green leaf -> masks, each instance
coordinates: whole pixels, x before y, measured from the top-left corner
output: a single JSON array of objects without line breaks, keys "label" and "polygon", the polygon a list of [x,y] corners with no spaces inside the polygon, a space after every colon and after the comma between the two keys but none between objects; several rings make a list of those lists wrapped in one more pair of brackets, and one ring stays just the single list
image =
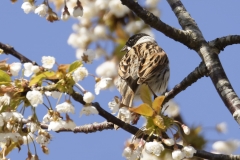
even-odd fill
[{"label": "green leaf", "polygon": [[130,111],[137,113],[141,115],[149,117],[153,115],[154,111],[153,110],[148,104],[144,103],[139,106],[135,108],[129,108]]},{"label": "green leaf", "polygon": [[10,83],[11,81],[11,77],[5,72],[1,70],[0,71],[0,84],[4,84],[5,85]]},{"label": "green leaf", "polygon": [[150,107],[152,104],[152,102],[151,93],[148,86],[145,84],[144,84],[140,86],[140,97],[144,104],[145,103],[147,103]]},{"label": "green leaf", "polygon": [[29,86],[35,85],[36,84],[40,82],[44,79],[50,78],[55,75],[55,72],[51,71],[46,71],[42,73],[41,73],[38,75],[34,77],[30,80]]},{"label": "green leaf", "polygon": [[78,61],[73,62],[70,66],[69,69],[68,73],[72,73],[74,71],[79,67],[82,66],[82,62],[78,60]]}]

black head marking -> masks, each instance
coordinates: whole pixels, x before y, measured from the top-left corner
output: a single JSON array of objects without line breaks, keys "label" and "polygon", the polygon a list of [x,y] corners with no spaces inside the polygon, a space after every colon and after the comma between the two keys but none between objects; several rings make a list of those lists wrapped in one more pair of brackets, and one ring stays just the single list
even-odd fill
[{"label": "black head marking", "polygon": [[134,43],[135,45],[137,41],[144,36],[150,36],[144,33],[139,33],[137,34],[136,34],[130,37],[127,42],[126,45],[130,47],[134,46]]}]

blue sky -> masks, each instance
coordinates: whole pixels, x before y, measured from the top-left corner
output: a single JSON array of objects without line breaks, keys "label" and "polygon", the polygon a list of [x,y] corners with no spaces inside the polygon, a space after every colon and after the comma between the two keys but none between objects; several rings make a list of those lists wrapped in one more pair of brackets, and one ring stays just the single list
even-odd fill
[{"label": "blue sky", "polygon": [[[17,50],[29,58],[41,64],[41,57],[45,55],[54,56],[59,64],[64,63],[72,63],[75,59],[75,50],[67,44],[67,39],[72,32],[72,25],[77,20],[72,20],[65,22],[60,21],[53,23],[49,23],[45,19],[33,14],[26,15],[21,8],[22,0],[12,5],[10,1],[2,1],[0,13],[0,42],[11,45]],[[180,110],[186,122],[189,126],[196,125],[201,125],[207,127],[214,127],[216,124],[225,121],[228,125],[228,130],[227,134],[220,134],[208,129],[202,133],[205,137],[213,142],[216,140],[238,139],[240,131],[238,126],[216,92],[210,78],[203,78],[183,92],[176,96],[175,100],[180,106]],[[50,154],[46,155],[42,154],[41,150],[38,146],[38,153],[41,159],[47,160],[54,159],[86,159],[90,160],[99,159],[111,160],[112,159],[119,160],[123,159],[121,155],[125,140],[131,136],[121,129],[117,131],[111,130],[87,134],[80,133],[76,134],[72,133],[52,133],[53,139],[49,146]],[[216,38],[232,34],[240,34],[240,22],[239,20],[240,10],[239,11],[240,1],[215,0],[207,1],[209,0],[196,1],[182,0],[183,3],[198,25],[207,41],[210,41]],[[154,31],[155,36],[158,43],[167,53],[169,57],[171,70],[170,77],[169,88],[173,87],[198,66],[201,60],[198,54],[179,43],[166,37],[161,33]],[[220,57],[222,64],[229,79],[237,94],[240,95],[240,85],[239,81],[240,77],[239,68],[240,68],[239,57],[240,45],[233,45],[226,48],[221,52]],[[162,0],[159,4],[159,8],[161,12],[161,20],[177,28],[181,28],[174,14],[166,1]],[[75,121],[78,125],[105,121],[99,116],[85,116],[79,117],[79,112],[82,106],[75,103],[76,110],[76,114],[72,116]],[[119,95],[115,89],[114,91],[104,91],[95,99],[108,111],[107,103],[112,100],[113,95]],[[26,146],[19,152],[15,149],[8,157],[12,159],[23,159],[27,157]],[[88,90],[93,91],[94,80],[90,78],[85,81],[81,84]],[[97,60],[91,65],[87,65],[89,72],[94,73],[97,66],[103,62],[103,60]],[[37,110],[43,116],[46,112],[44,107],[38,107]],[[17,61],[13,57],[8,56],[10,62]],[[211,142],[206,146],[206,150],[211,150]],[[1,60],[7,57],[2,56]],[[239,149],[236,153],[240,153]]]}]

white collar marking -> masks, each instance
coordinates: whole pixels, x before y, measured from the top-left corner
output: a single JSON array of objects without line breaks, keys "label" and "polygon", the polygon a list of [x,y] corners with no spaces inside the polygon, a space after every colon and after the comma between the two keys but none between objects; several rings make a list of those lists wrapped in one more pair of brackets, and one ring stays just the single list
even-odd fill
[{"label": "white collar marking", "polygon": [[134,46],[135,46],[142,43],[147,42],[151,42],[156,43],[155,39],[153,37],[149,36],[144,36],[140,38]]}]

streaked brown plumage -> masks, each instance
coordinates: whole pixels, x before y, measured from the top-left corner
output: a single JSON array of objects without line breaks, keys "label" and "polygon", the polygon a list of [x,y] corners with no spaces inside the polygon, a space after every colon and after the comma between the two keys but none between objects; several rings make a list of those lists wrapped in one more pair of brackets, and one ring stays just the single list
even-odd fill
[{"label": "streaked brown plumage", "polygon": [[167,55],[162,48],[158,46],[158,45],[154,39],[148,35],[141,33],[133,36],[129,38],[128,42],[126,43],[126,47],[122,50],[127,50],[127,53],[124,55],[119,64],[118,74],[119,76],[117,84],[116,84],[119,91],[122,96],[122,104],[131,107],[132,105],[134,96],[138,93],[139,87],[143,84],[147,84],[151,89],[155,93],[159,93],[161,94],[165,92],[168,84],[169,76],[169,63]]}]

